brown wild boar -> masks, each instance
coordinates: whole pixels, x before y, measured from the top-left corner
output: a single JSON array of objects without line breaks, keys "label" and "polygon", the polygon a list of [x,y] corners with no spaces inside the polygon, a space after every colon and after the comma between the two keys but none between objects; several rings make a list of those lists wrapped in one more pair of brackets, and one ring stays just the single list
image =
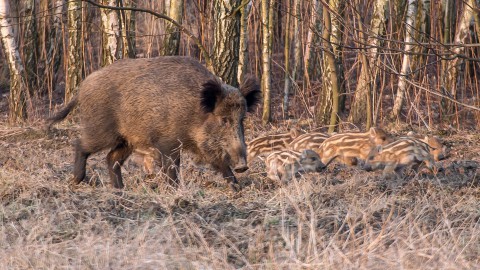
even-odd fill
[{"label": "brown wild boar", "polygon": [[81,137],[76,144],[73,183],[79,183],[85,176],[86,161],[90,154],[109,148],[107,163],[112,186],[122,189],[123,185],[120,166],[135,149],[155,149],[155,158],[174,185],[178,182],[177,171],[180,161],[180,148],[193,153],[197,162],[209,164],[235,185],[237,181],[232,171],[242,172],[248,169],[247,165],[243,123],[246,112],[251,111],[260,100],[260,91],[256,80],[249,77],[238,89],[222,82],[197,61],[189,57],[170,56],[147,59],[128,59],[120,60],[91,74],[80,84],[78,95],[63,109],[48,120],[49,126],[65,118],[78,103],[81,126]]},{"label": "brown wild boar", "polygon": [[288,148],[295,151],[302,151],[306,149],[311,149],[315,151],[318,151],[323,143],[328,137],[329,139],[329,135],[325,133],[315,132],[310,132],[312,133],[308,133],[300,135],[294,139],[294,140],[289,143]]},{"label": "brown wild boar", "polygon": [[438,137],[432,136],[426,136],[421,140],[424,142],[428,144],[431,148],[431,153],[433,156],[435,161],[438,161],[443,160],[447,158],[449,154],[448,149]]},{"label": "brown wild boar", "polygon": [[256,156],[266,156],[274,151],[278,151],[286,149],[288,144],[294,139],[302,133],[302,132],[294,128],[293,128],[287,133],[275,134],[271,135],[267,135],[258,137],[247,143],[247,152],[249,161],[253,160]]},{"label": "brown wild boar", "polygon": [[384,176],[397,171],[406,166],[412,165],[417,166],[424,162],[429,169],[432,170],[434,166],[433,157],[431,153],[431,147],[426,143],[418,139],[410,137],[402,137],[397,140],[384,146],[379,146],[372,149],[364,165],[364,169],[368,171],[384,168],[383,173]]},{"label": "brown wild boar", "polygon": [[426,136],[422,137],[422,136],[410,131],[407,134],[408,137],[412,137],[418,139],[419,139],[428,144],[431,148],[431,153],[433,156],[435,161],[439,161],[447,158],[449,154],[449,152],[447,146],[443,144],[442,140],[439,138],[435,136]]},{"label": "brown wild boar", "polygon": [[351,166],[357,164],[358,160],[365,160],[372,149],[376,146],[386,144],[389,139],[389,135],[384,131],[378,128],[372,127],[370,130],[364,133],[344,133],[333,135],[325,140],[317,152],[322,156],[322,162],[326,162],[335,156],[338,156],[338,160],[342,161],[343,163]]},{"label": "brown wild boar", "polygon": [[297,173],[319,172],[325,169],[336,157],[331,158],[326,164],[322,163],[320,156],[313,150],[308,149],[301,152],[290,150],[276,151],[272,153],[267,157],[265,162],[267,170],[267,177],[273,180],[280,180],[285,183],[292,179]]}]

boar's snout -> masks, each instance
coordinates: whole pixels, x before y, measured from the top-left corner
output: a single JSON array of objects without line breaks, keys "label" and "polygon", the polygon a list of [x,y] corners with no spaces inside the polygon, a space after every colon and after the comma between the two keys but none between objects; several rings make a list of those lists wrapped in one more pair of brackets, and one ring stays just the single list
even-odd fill
[{"label": "boar's snout", "polygon": [[366,161],[363,165],[363,168],[364,170],[369,172],[374,170],[374,168],[370,162]]},{"label": "boar's snout", "polygon": [[245,158],[241,158],[237,164],[233,168],[235,172],[240,173],[247,171],[249,168],[248,166]]}]

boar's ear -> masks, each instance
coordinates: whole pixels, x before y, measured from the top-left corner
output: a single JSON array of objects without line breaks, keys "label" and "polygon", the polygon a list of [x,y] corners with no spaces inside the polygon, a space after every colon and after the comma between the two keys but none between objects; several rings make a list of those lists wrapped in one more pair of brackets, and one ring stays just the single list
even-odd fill
[{"label": "boar's ear", "polygon": [[205,113],[209,113],[213,112],[218,101],[221,99],[223,91],[221,84],[216,80],[210,80],[203,84],[203,88],[201,92],[201,106]]},{"label": "boar's ear", "polygon": [[252,112],[256,105],[260,102],[261,98],[261,93],[260,88],[257,81],[253,76],[249,75],[247,75],[244,80],[240,86],[240,90],[246,100],[248,112]]}]

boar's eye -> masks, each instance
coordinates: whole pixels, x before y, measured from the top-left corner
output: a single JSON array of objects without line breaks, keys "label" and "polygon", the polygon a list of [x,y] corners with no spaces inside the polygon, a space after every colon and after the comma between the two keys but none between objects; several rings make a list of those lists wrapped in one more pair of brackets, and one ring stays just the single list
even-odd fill
[{"label": "boar's eye", "polygon": [[229,123],[229,119],[227,117],[223,117],[221,118],[222,124],[223,125],[228,125]]}]

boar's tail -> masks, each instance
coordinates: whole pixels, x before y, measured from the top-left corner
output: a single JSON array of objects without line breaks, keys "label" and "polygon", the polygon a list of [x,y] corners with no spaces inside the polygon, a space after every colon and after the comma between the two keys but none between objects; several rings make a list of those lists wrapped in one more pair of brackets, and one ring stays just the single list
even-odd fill
[{"label": "boar's tail", "polygon": [[47,124],[48,130],[54,124],[64,119],[73,109],[77,104],[78,102],[78,96],[75,96],[68,104],[54,115],[52,116],[47,119]]}]

